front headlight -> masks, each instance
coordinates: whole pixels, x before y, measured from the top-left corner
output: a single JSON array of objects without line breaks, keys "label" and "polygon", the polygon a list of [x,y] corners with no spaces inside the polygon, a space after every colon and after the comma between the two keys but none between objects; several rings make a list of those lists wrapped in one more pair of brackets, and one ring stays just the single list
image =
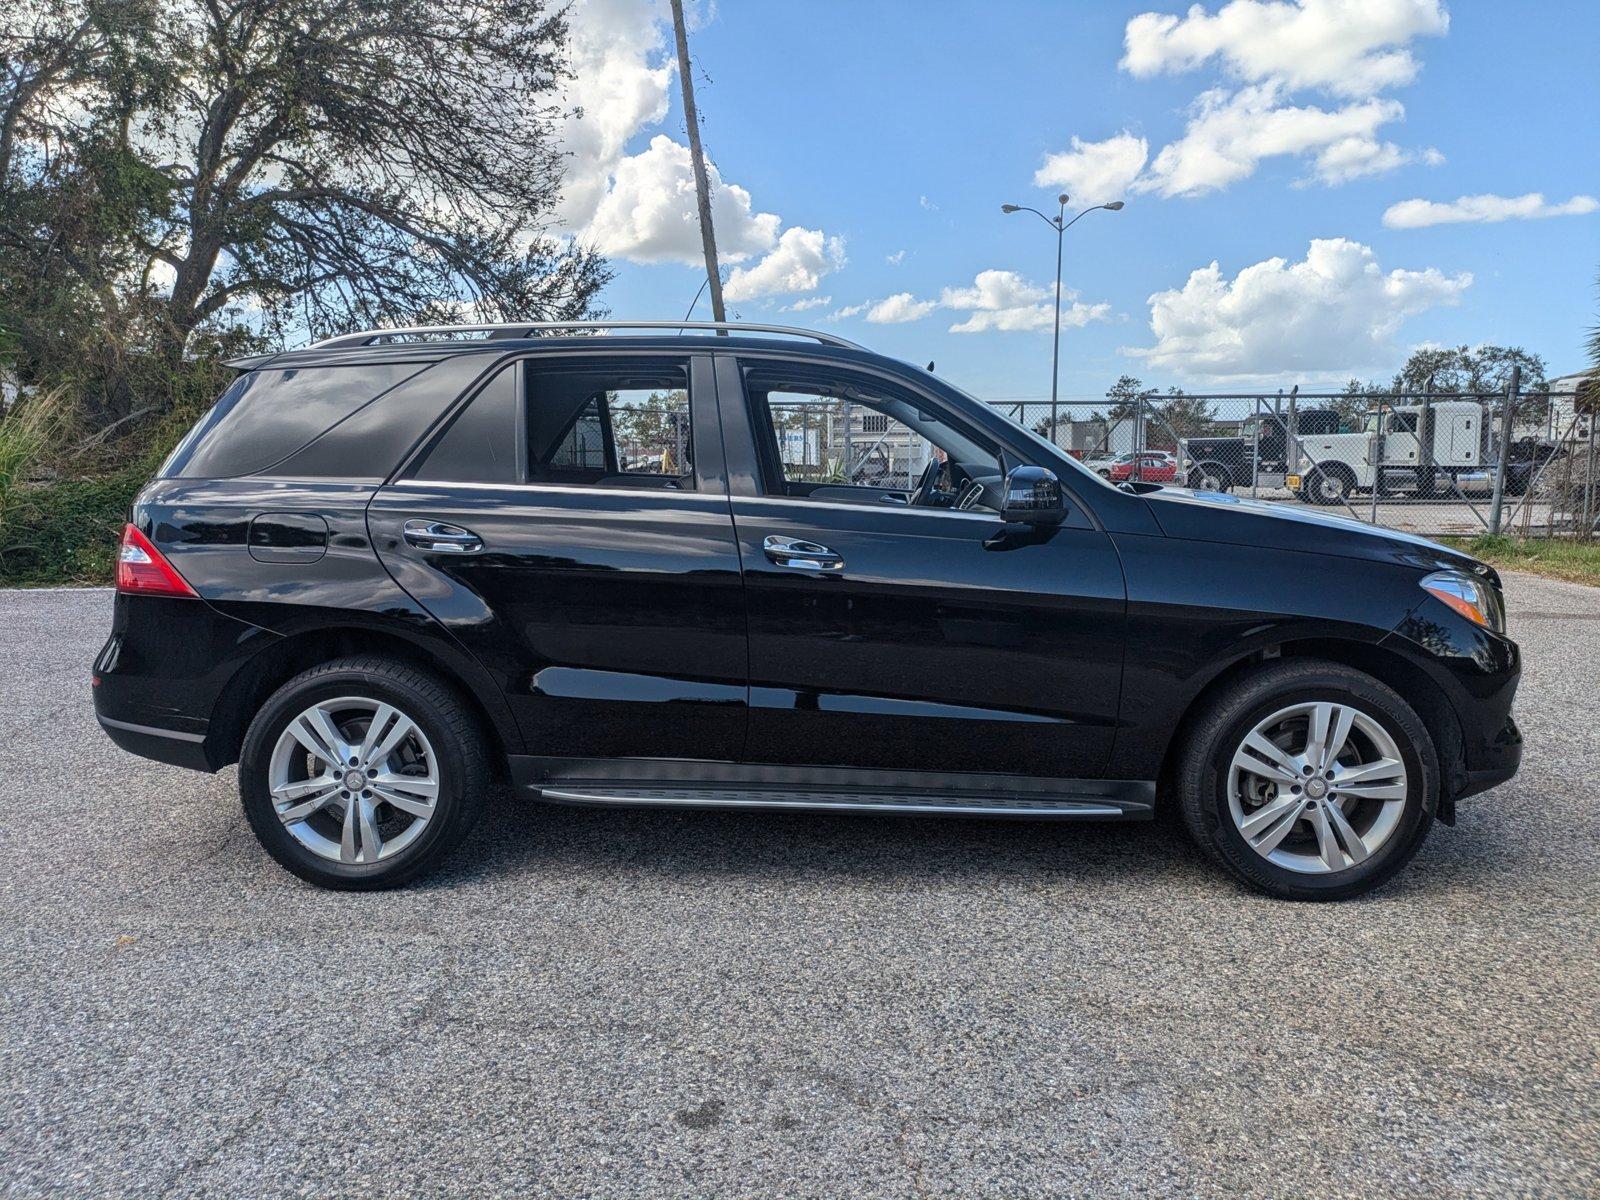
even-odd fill
[{"label": "front headlight", "polygon": [[1433,573],[1421,580],[1420,586],[1462,616],[1474,623],[1502,634],[1505,628],[1505,617],[1502,599],[1497,591],[1486,581],[1458,571],[1447,570]]}]

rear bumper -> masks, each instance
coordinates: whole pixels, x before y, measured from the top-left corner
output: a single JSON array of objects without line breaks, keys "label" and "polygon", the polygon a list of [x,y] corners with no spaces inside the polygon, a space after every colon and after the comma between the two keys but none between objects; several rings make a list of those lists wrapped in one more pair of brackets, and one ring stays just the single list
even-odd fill
[{"label": "rear bumper", "polygon": [[277,639],[256,627],[224,615],[202,600],[120,595],[116,598],[112,632],[94,663],[92,692],[96,714],[103,730],[121,748],[147,758],[201,771],[216,771],[226,759],[215,744],[213,715],[221,696],[236,673],[261,645]]},{"label": "rear bumper", "polygon": [[108,736],[121,748],[139,756],[194,770],[214,771],[205,749],[205,734],[167,729],[116,720],[97,713],[99,723]]}]

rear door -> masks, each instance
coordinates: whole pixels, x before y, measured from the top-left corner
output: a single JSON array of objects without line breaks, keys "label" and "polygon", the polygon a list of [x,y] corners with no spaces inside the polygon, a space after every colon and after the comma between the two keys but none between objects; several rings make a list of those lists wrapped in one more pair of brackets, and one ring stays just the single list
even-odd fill
[{"label": "rear door", "polygon": [[502,365],[370,506],[369,522],[380,555],[401,584],[468,646],[501,683],[532,754],[553,757],[736,758],[743,744],[747,709],[745,615],[738,555],[727,499],[709,356],[684,353],[563,353],[521,358]]},{"label": "rear door", "polygon": [[1038,533],[1001,523],[994,506],[1005,467],[1018,463],[937,396],[868,369],[794,357],[719,357],[718,376],[735,525],[744,567],[750,631],[750,734],[745,757],[752,762],[892,769],[898,772],[994,772],[1066,778],[1102,778],[1107,771],[1121,682],[1125,589],[1118,555],[1107,536],[1076,503],[1063,527]]}]

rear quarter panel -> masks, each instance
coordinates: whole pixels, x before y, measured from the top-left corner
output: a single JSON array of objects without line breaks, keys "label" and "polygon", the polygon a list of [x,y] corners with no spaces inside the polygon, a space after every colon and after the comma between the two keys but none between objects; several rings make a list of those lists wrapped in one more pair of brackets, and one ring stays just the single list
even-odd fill
[{"label": "rear quarter panel", "polygon": [[[375,554],[366,526],[366,508],[375,489],[370,483],[312,482],[253,478],[233,480],[157,480],[142,493],[135,507],[134,521],[169,559],[211,609],[269,637],[241,638],[234,654],[223,666],[230,673],[273,638],[351,628],[399,639],[446,666],[481,701],[511,751],[520,750],[520,739],[498,686],[466,649],[394,581]],[[252,519],[275,513],[314,514],[328,523],[325,552],[295,561],[263,561],[250,553],[249,535]]]}]

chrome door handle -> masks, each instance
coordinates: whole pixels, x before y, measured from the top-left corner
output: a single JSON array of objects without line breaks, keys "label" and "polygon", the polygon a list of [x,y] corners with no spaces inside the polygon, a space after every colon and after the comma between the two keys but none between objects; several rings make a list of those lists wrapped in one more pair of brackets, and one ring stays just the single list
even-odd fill
[{"label": "chrome door handle", "polygon": [[407,521],[404,527],[404,537],[407,543],[425,551],[456,554],[474,553],[483,549],[483,541],[472,531],[451,524],[423,519],[413,519]]},{"label": "chrome door handle", "polygon": [[808,571],[827,572],[843,570],[844,558],[827,547],[806,540],[769,534],[763,541],[763,550],[770,561],[779,566]]}]

